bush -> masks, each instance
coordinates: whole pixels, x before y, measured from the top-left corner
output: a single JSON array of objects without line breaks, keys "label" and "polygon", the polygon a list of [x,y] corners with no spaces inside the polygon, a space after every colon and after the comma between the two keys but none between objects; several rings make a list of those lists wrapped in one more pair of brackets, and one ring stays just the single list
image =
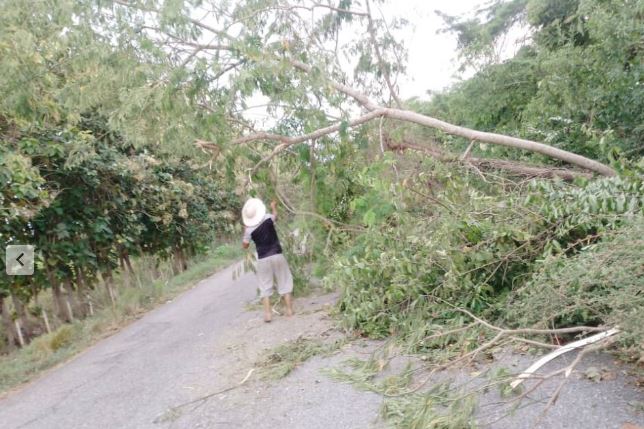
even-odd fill
[{"label": "bush", "polygon": [[[423,342],[423,338],[439,325],[463,323],[462,314],[453,310],[453,306],[464,308],[491,319],[503,317],[508,296],[531,279],[534,271],[543,268],[543,258],[572,256],[599,237],[641,217],[644,192],[641,180],[611,178],[597,180],[575,186],[554,182],[535,182],[524,191],[505,192],[476,190],[476,184],[454,180],[444,183],[444,189],[429,210],[419,211],[419,202],[407,205],[415,211],[399,211],[390,215],[358,237],[351,248],[334,259],[331,270],[325,280],[328,285],[341,285],[340,308],[345,326],[367,336],[379,338],[396,333],[414,341],[416,348],[434,348],[436,344]],[[633,247],[624,253],[636,260],[638,254]]]},{"label": "bush", "polygon": [[512,293],[508,303],[503,305],[506,313],[504,322],[517,326],[532,326],[546,328],[585,325],[598,325],[619,326],[622,332],[618,338],[622,349],[633,359],[644,358],[644,314],[641,310],[644,306],[644,267],[641,262],[644,251],[644,218],[640,216],[631,223],[610,234],[603,240],[586,248],[572,257],[561,254],[544,260],[528,283]]},{"label": "bush", "polygon": [[75,334],[75,330],[74,326],[68,325],[64,325],[52,334],[49,342],[49,346],[53,352],[68,346],[68,345],[72,343]]}]

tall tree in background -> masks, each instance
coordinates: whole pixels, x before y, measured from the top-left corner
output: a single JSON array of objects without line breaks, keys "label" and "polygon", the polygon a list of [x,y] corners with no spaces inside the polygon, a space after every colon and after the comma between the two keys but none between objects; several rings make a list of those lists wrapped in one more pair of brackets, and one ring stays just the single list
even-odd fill
[{"label": "tall tree in background", "polygon": [[[463,65],[483,64],[478,74],[435,98],[428,111],[468,126],[486,130],[494,130],[544,141],[555,146],[607,162],[620,158],[636,160],[644,155],[644,81],[644,1],[549,0],[514,0],[506,2],[496,2],[476,18],[467,20],[445,16],[446,30],[457,34]],[[493,54],[513,24],[520,26],[529,36],[515,57],[502,62],[496,61]]]}]

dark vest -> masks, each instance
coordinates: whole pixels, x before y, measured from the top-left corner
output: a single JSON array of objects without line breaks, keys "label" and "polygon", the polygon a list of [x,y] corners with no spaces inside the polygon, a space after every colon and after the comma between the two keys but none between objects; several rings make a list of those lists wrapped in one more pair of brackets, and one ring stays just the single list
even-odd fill
[{"label": "dark vest", "polygon": [[258,259],[260,259],[277,254],[281,254],[282,250],[276,231],[273,221],[270,218],[265,220],[251,233],[251,237],[254,242],[255,243],[258,255]]}]

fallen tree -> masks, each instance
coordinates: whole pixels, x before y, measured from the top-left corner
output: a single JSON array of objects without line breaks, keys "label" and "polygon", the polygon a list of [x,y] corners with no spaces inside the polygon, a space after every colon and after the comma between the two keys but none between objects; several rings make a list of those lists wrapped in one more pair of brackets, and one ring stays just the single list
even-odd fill
[{"label": "fallen tree", "polygon": [[387,138],[385,140],[386,146],[389,150],[401,152],[408,150],[412,150],[426,154],[443,162],[451,163],[458,163],[467,165],[486,170],[502,170],[512,175],[530,178],[559,178],[570,182],[576,178],[588,178],[593,177],[591,173],[575,170],[552,167],[543,167],[526,164],[516,161],[498,159],[470,157],[468,149],[462,156],[457,156],[453,154],[449,154],[435,145],[421,144],[407,140],[397,143]]},{"label": "fallen tree", "polygon": [[[343,127],[351,127],[358,126],[377,118],[387,118],[416,124],[438,129],[448,134],[466,138],[472,141],[494,144],[538,153],[605,176],[612,176],[616,174],[613,169],[597,161],[560,149],[541,143],[505,135],[479,131],[451,124],[444,121],[405,109],[384,107],[376,103],[365,94],[355,89],[329,79],[329,84],[338,91],[352,98],[369,112],[362,116],[319,129],[304,135],[293,137],[261,131],[242,136],[232,141],[233,145],[250,143],[256,141],[275,141],[280,143],[263,162],[267,161],[288,147],[305,141],[314,140],[338,131]],[[489,160],[482,159],[469,159],[470,163],[491,166],[537,177],[551,177],[558,174],[551,170],[536,167],[522,166],[509,161]],[[314,67],[293,59],[288,61],[297,69],[306,73],[312,73]],[[560,175],[569,179],[574,177],[574,173],[559,171]]]},{"label": "fallen tree", "polygon": [[[171,51],[179,70],[193,71],[197,62],[208,64],[214,71],[197,106],[229,118],[231,99],[243,107],[255,91],[244,88],[251,85],[270,98],[272,106],[282,105],[285,99],[289,105],[285,117],[302,122],[300,129],[315,129],[311,132],[295,136],[263,130],[239,136],[240,128],[230,124],[233,145],[262,141],[273,141],[279,143],[262,162],[268,161],[289,146],[320,138],[350,127],[362,125],[376,118],[384,118],[426,126],[473,141],[494,144],[540,154],[604,176],[615,176],[615,171],[611,167],[586,157],[539,142],[501,134],[479,131],[454,124],[404,108],[397,93],[391,71],[401,72],[403,68],[398,51],[402,46],[392,37],[384,20],[375,20],[368,2],[365,11],[354,10],[350,7],[326,5],[313,1],[278,1],[267,6],[251,2],[232,7],[214,3],[212,9],[205,9],[202,19],[194,18],[200,10],[198,4],[172,10],[174,22],[165,22],[164,18],[169,12],[167,7],[115,0],[116,7],[134,8],[152,21],[158,20],[158,25],[146,26],[138,32],[150,32],[151,38]],[[340,30],[344,24],[350,25],[363,24],[366,28],[364,39],[353,41],[348,52],[361,62],[354,73],[362,75],[353,86],[340,82],[348,80],[340,64],[338,48]],[[318,126],[320,117],[312,113],[315,122],[306,123],[310,118],[303,118],[303,110],[323,112],[327,119],[337,117],[328,111],[340,109],[343,120],[336,120],[330,125]],[[386,86],[392,99],[398,107],[392,108],[386,103],[378,103],[368,94],[373,86]],[[513,165],[480,159],[469,162],[518,170]],[[223,76],[229,77],[229,83],[219,83]],[[355,118],[356,107],[364,112]],[[241,116],[235,122],[249,123]],[[301,10],[310,13],[310,17],[300,15]],[[533,175],[547,174],[533,169]],[[323,16],[316,15],[316,10],[322,10]],[[231,27],[242,29],[234,34]],[[385,35],[376,33],[383,27]]]}]

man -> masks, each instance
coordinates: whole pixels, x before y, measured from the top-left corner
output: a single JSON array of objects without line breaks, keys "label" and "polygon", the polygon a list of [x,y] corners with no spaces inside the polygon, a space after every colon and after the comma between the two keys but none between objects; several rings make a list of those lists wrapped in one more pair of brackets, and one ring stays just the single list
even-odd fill
[{"label": "man", "polygon": [[255,243],[257,254],[257,273],[260,295],[263,301],[265,322],[271,322],[271,316],[270,297],[273,291],[273,278],[277,279],[277,292],[284,298],[286,306],[286,313],[289,317],[293,315],[292,303],[293,277],[283,253],[274,225],[277,218],[276,201],[271,202],[272,214],[267,214],[265,205],[260,199],[251,198],[244,205],[242,212],[242,217],[245,228],[242,245],[244,249],[248,248],[251,240]]}]

